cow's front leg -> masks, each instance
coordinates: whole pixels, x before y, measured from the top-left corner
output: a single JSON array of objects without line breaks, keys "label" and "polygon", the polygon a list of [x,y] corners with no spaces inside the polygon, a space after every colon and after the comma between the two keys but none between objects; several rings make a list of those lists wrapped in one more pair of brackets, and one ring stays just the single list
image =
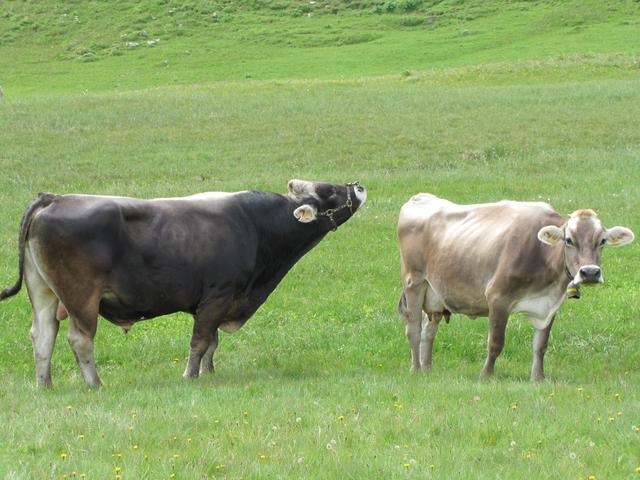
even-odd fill
[{"label": "cow's front leg", "polygon": [[505,338],[505,334],[509,313],[507,309],[501,306],[496,305],[490,307],[489,316],[488,351],[486,360],[483,368],[481,372],[481,377],[488,377],[492,375],[494,371],[495,361],[503,349]]},{"label": "cow's front leg", "polygon": [[547,327],[543,329],[536,329],[534,333],[532,345],[533,347],[533,361],[531,375],[531,381],[535,382],[543,380],[545,377],[543,364],[544,356],[546,352],[551,329],[555,318],[554,316]]},{"label": "cow's front leg", "polygon": [[399,304],[399,310],[405,325],[405,333],[411,348],[411,359],[412,357],[411,371],[415,372],[419,371],[421,367],[420,358],[420,347],[423,313],[423,306],[426,289],[424,282],[415,283],[409,280],[405,288]]},{"label": "cow's front leg", "polygon": [[202,358],[201,362],[200,371],[200,375],[205,374],[203,373],[213,372],[214,370],[213,356],[218,345],[218,329],[216,328],[213,335],[213,338],[210,343]]}]

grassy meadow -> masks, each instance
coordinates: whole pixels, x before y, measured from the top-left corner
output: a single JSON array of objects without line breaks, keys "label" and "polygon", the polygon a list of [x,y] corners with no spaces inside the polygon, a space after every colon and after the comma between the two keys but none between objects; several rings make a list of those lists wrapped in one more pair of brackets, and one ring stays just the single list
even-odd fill
[{"label": "grassy meadow", "polygon": [[396,308],[401,288],[395,226],[400,207],[413,193],[428,191],[462,204],[504,199],[547,201],[566,215],[579,208],[595,208],[606,226],[625,225],[640,235],[640,2],[467,1],[196,1],[146,0],[142,2],[6,2],[0,18],[0,162],[0,289],[16,281],[18,225],[24,210],[40,191],[97,193],[148,198],[184,195],[204,191],[258,189],[284,193],[290,177],[341,183],[359,179],[370,195],[365,208],[303,258],[255,315],[237,334],[221,333],[214,374],[192,381],[182,380],[193,320],[181,313],[137,324],[127,335],[105,320],[99,323],[95,353],[104,388],[86,389],[66,340],[67,322],[62,322],[53,360],[53,390],[36,389],[29,331],[31,310],[25,291],[0,304],[0,479],[407,478],[434,479],[640,479],[640,335],[639,242],[603,253],[604,285],[583,291],[580,301],[567,301],[556,319],[546,358],[546,382],[530,384],[532,328],[523,317],[513,316],[494,379],[478,380],[486,350],[487,320],[453,315],[450,325],[442,324],[435,344],[433,373],[411,375],[409,348]]}]

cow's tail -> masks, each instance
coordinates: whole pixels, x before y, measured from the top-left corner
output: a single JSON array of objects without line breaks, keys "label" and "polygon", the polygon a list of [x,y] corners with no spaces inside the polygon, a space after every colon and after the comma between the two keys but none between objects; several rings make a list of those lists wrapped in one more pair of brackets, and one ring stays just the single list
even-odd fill
[{"label": "cow's tail", "polygon": [[401,316],[405,316],[407,312],[407,303],[406,296],[404,291],[403,289],[398,305],[398,311]]},{"label": "cow's tail", "polygon": [[28,231],[32,219],[35,213],[45,207],[52,203],[56,196],[56,195],[49,193],[40,193],[38,197],[27,209],[21,221],[19,237],[19,274],[18,279],[14,285],[0,292],[0,301],[1,301],[16,294],[20,291],[22,285],[24,270],[24,254]]}]

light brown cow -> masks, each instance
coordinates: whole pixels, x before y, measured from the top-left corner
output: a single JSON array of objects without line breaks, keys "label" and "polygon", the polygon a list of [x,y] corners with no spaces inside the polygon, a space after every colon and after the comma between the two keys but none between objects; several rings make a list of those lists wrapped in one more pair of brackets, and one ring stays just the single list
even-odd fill
[{"label": "light brown cow", "polygon": [[532,381],[544,379],[543,360],[555,314],[567,296],[577,296],[579,284],[597,284],[603,281],[600,265],[601,250],[604,245],[622,246],[634,240],[633,231],[623,227],[604,228],[593,210],[577,210],[567,221],[547,204],[507,201],[486,204],[458,205],[430,194],[417,194],[401,208],[398,227],[401,257],[401,271],[404,288],[399,307],[412,353],[412,371],[431,368],[433,342],[442,316],[458,313],[472,317],[489,316],[488,353],[481,375],[488,376],[493,373],[496,359],[503,349],[506,325],[509,315],[514,312],[523,312],[534,326]]}]

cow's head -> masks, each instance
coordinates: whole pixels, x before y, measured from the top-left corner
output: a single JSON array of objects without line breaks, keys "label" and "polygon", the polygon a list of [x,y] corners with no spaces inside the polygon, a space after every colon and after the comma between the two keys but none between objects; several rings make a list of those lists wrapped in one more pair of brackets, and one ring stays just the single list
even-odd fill
[{"label": "cow's head", "polygon": [[539,240],[550,245],[563,241],[565,269],[572,278],[573,285],[603,283],[603,278],[600,266],[601,251],[604,245],[620,246],[628,244],[634,240],[634,234],[630,229],[618,226],[606,229],[602,224],[593,210],[586,209],[573,212],[568,221],[561,227],[552,225],[546,226],[539,230],[538,235]]},{"label": "cow's head", "polygon": [[304,223],[319,222],[325,230],[335,229],[350,218],[365,202],[367,197],[366,189],[356,181],[345,185],[338,185],[293,179],[288,182],[289,196],[302,204],[293,211],[294,217],[300,222]]}]

